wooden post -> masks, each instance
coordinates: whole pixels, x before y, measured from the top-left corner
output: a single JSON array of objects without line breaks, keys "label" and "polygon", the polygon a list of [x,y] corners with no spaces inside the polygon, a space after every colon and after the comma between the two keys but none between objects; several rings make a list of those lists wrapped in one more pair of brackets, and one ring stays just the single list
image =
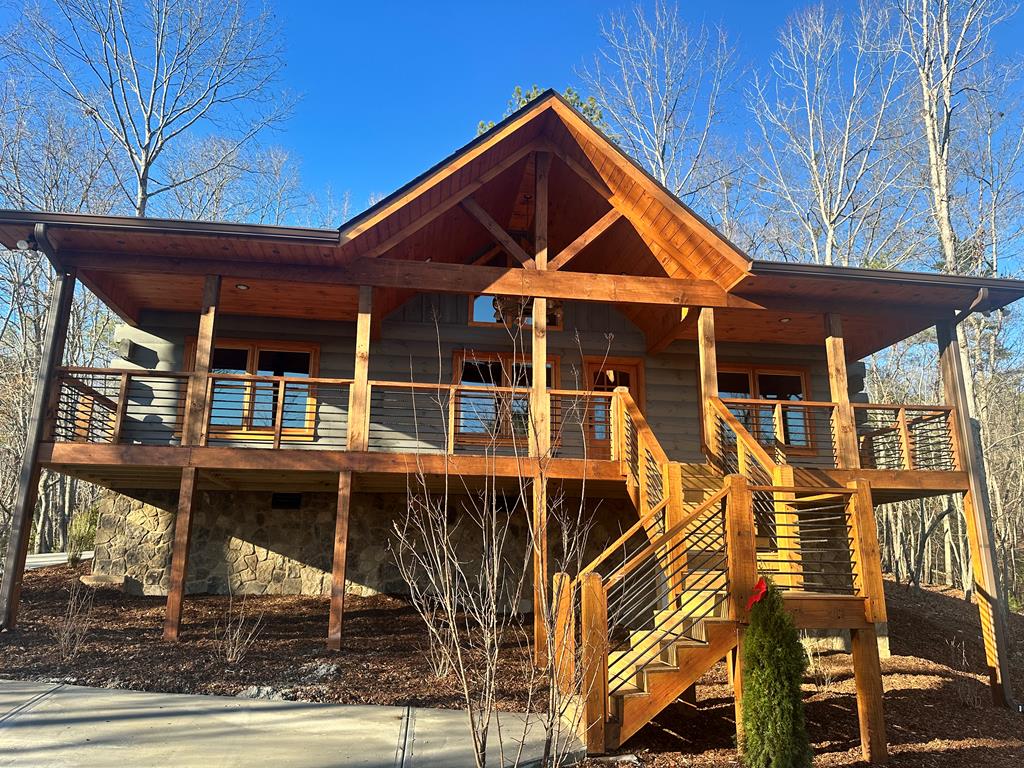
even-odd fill
[{"label": "wooden post", "polygon": [[706,307],[699,310],[697,323],[698,349],[700,374],[705,454],[710,457],[717,456],[718,450],[717,420],[715,411],[710,402],[719,395],[714,316],[713,309]]},{"label": "wooden post", "polygon": [[960,351],[955,322],[951,319],[936,326],[945,394],[948,405],[953,406],[962,468],[967,475],[968,490],[964,497],[964,512],[971,554],[972,568],[993,698],[997,705],[1018,709],[1012,688],[1008,655],[1009,635],[1005,626],[998,572],[996,565],[992,520],[983,460],[976,428],[971,418],[966,385],[966,376]]},{"label": "wooden post", "polygon": [[117,402],[117,407],[111,432],[111,443],[116,444],[120,442],[120,438],[127,410],[128,398],[131,376],[128,372],[121,373]]},{"label": "wooden post", "polygon": [[732,475],[727,478],[728,490],[726,510],[727,552],[729,576],[730,619],[744,624],[748,618],[746,603],[753,591],[757,579],[756,538],[753,515],[752,496],[745,478],[738,475]]},{"label": "wooden post", "polygon": [[368,450],[369,432],[369,399],[368,372],[370,339],[372,320],[373,288],[368,286],[361,286],[359,290],[358,311],[355,344],[355,355],[353,381],[350,387],[348,423],[348,451],[364,451]]},{"label": "wooden post", "polygon": [[[26,438],[25,450],[23,454],[5,559],[3,577],[0,583],[0,628],[11,630],[16,626],[22,582],[38,491],[40,472],[38,457],[45,421],[54,417],[54,413],[46,414],[51,388],[57,385],[54,371],[62,362],[76,279],[73,272],[58,271],[53,283],[41,356],[35,382]],[[37,240],[46,235],[37,227]]]},{"label": "wooden post", "polygon": [[215,329],[222,277],[218,275],[209,275],[205,278],[196,344],[195,359],[188,387],[182,445],[204,445],[206,441],[206,431],[208,427],[208,411],[211,406],[210,397],[209,375],[212,365],[215,346]]},{"label": "wooden post", "polygon": [[533,478],[532,489],[533,567],[534,583],[533,606],[534,628],[534,647],[535,665],[540,669],[546,668],[548,657],[547,641],[548,601],[547,589],[548,557],[547,516],[547,484],[544,472],[537,472]]},{"label": "wooden post", "polygon": [[856,565],[856,585],[858,594],[865,598],[865,618],[872,623],[883,623],[887,621],[887,616],[880,554],[871,488],[869,481],[861,479],[849,484],[856,490],[850,500],[852,507],[850,511],[851,535],[853,546],[853,558]]},{"label": "wooden post", "polygon": [[163,632],[163,640],[175,641],[179,639],[187,574],[187,568],[198,475],[198,469],[193,466],[186,466],[182,471],[179,489],[172,554],[170,579]]},{"label": "wooden post", "polygon": [[839,314],[829,313],[825,315],[825,343],[831,400],[837,404],[834,416],[835,420],[836,448],[836,464],[839,469],[859,469],[859,452],[854,411],[850,399],[845,348],[841,318]]},{"label": "wooden post", "polygon": [[[668,495],[663,532],[671,530],[682,521],[685,514],[682,468],[678,462],[668,462],[664,492]],[[669,550],[676,552],[676,563],[673,569],[676,572],[670,585],[670,595],[672,607],[679,608],[679,600],[686,588],[686,581],[688,553],[681,543],[687,535],[684,529],[668,543]]]},{"label": "wooden post", "polygon": [[352,471],[339,472],[336,522],[334,541],[328,639],[328,648],[337,651],[341,650],[341,644],[346,581],[347,551],[352,485]]},{"label": "wooden post", "polygon": [[745,625],[738,625],[737,630],[737,643],[735,649],[731,651],[727,660],[727,665],[729,672],[729,682],[734,692],[734,704],[736,739],[737,746],[742,753],[744,738],[743,715],[743,690],[744,686],[743,663],[743,652]]},{"label": "wooden post", "polygon": [[865,761],[874,764],[883,764],[888,760],[883,706],[883,687],[876,633],[873,626],[865,628],[851,630],[852,642],[852,650],[862,754]]},{"label": "wooden post", "polygon": [[[802,546],[800,536],[799,516],[794,501],[796,497],[792,491],[774,491],[773,496],[773,515],[776,528],[776,542],[779,561],[778,585],[784,589],[798,590],[803,588],[802,562]],[[775,486],[787,488],[791,488],[795,486],[794,470],[792,466],[784,464],[772,468],[772,481]]]},{"label": "wooden post", "polygon": [[[547,387],[547,325],[548,303],[547,298],[533,297],[531,321],[532,323],[530,413],[529,425],[530,455],[537,460],[533,481],[534,585],[534,629],[535,663],[540,668],[547,666],[548,652],[547,646],[548,596],[548,537],[547,482],[544,464],[550,456],[551,442],[550,398]],[[541,152],[536,157],[534,215],[534,259],[537,270],[547,270],[548,240],[548,181],[551,157],[549,153]]]},{"label": "wooden post", "polygon": [[584,708],[582,724],[585,729],[585,739],[587,754],[603,754],[606,750],[605,726],[607,719],[608,695],[608,644],[607,595],[600,574],[589,572],[581,575],[581,646],[583,687],[581,693],[584,703]]},{"label": "wooden post", "polygon": [[572,578],[567,573],[559,572],[554,575],[552,594],[555,621],[553,637],[555,669],[554,677],[560,692],[566,697],[575,695],[577,690],[576,681],[576,651],[575,620],[572,589]]},{"label": "wooden post", "polygon": [[906,407],[900,407],[897,412],[897,421],[902,449],[904,469],[910,471],[915,470],[915,461],[913,444],[907,420]]}]

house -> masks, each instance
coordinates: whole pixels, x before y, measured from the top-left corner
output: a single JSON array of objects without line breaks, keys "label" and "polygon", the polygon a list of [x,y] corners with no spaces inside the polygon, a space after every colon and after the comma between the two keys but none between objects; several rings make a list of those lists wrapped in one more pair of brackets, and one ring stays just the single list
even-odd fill
[{"label": "house", "polygon": [[[405,508],[408,477],[458,477],[461,486],[531,477],[533,525],[543,538],[552,490],[604,502],[588,565],[575,574],[551,574],[546,545],[534,549],[534,605],[543,607],[578,586],[582,596],[558,611],[559,641],[585,649],[587,739],[593,753],[618,746],[722,657],[732,658],[736,688],[747,601],[759,573],[770,573],[786,590],[786,604],[800,628],[850,631],[865,757],[885,758],[878,642],[887,622],[873,506],[948,492],[963,495],[994,696],[1012,701],[981,460],[967,409],[956,324],[971,312],[999,309],[1024,295],[1024,282],[753,261],[661,186],[554,93],[547,93],[337,230],[0,211],[0,242],[12,248],[21,240],[44,252],[58,271],[0,597],[3,626],[13,629],[40,468],[65,473],[116,491],[101,514],[95,569],[167,598],[164,637],[177,640],[188,591],[329,593],[328,644],[340,649],[345,589],[400,589],[385,549],[389,530]],[[932,327],[938,336],[946,402],[932,405],[867,403],[859,359]],[[75,283],[88,287],[122,319],[117,360],[110,369],[67,368],[60,363]]]}]

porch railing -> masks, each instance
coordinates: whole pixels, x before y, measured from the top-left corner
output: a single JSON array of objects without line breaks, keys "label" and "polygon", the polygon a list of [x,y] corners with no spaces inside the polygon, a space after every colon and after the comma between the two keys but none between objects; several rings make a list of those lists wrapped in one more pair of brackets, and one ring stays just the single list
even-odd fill
[{"label": "porch railing", "polygon": [[[372,381],[368,383],[368,450],[376,452],[419,452],[445,454],[528,456],[532,414],[529,388],[496,387]],[[205,377],[207,408],[202,419],[201,444],[258,448],[345,449],[348,441],[351,379],[215,374]],[[158,445],[181,445],[191,373],[111,369],[67,368],[61,370],[52,393],[49,424],[50,439],[63,442]],[[552,456],[611,461],[620,431],[615,393],[549,390]]]}]

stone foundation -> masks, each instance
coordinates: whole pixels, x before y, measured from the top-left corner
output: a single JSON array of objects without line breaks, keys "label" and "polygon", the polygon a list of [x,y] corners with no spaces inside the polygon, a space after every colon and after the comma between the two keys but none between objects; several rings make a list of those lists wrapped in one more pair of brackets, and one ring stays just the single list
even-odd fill
[{"label": "stone foundation", "polygon": [[[194,515],[186,588],[187,593],[329,595],[337,495],[326,493],[303,493],[299,509],[273,509],[271,493],[250,491],[211,491],[198,494]],[[100,506],[92,573],[102,576],[125,577],[125,590],[133,594],[166,595],[168,589],[176,503],[175,492],[149,492],[139,499],[111,493]],[[395,523],[404,516],[408,497],[403,494],[354,494],[350,522],[346,590],[359,594],[402,594],[408,592],[391,552]],[[627,502],[603,500],[596,508],[586,558],[596,555],[636,518]],[[513,515],[507,548],[513,561],[525,547],[528,535],[525,512],[518,510]],[[458,543],[470,562],[479,548],[479,533],[469,524],[455,529],[466,540]],[[558,539],[554,529],[550,534],[553,543]],[[532,595],[528,584],[523,597]]]}]

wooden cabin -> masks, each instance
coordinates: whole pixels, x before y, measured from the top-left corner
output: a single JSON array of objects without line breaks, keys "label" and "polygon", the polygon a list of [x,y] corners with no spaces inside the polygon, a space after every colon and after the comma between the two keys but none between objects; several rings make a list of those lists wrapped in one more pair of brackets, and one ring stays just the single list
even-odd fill
[{"label": "wooden cabin", "polygon": [[[409,477],[459,477],[461,486],[530,477],[534,527],[544,536],[551,492],[603,502],[588,565],[576,574],[552,574],[544,540],[534,550],[534,607],[578,589],[582,597],[558,612],[561,642],[586,649],[584,718],[591,752],[617,747],[723,657],[733,659],[736,690],[747,602],[759,573],[774,576],[799,627],[851,633],[865,757],[880,762],[885,755],[878,642],[887,622],[873,505],[946,493],[963,495],[993,688],[997,701],[1011,700],[981,460],[965,404],[965,372],[955,325],[971,312],[998,309],[1024,295],[1024,282],[753,261],[659,184],[555,94],[547,93],[337,230],[0,211],[0,243],[44,251],[58,272],[0,597],[3,627],[14,628],[40,469],[47,468],[112,489],[101,516],[94,568],[144,592],[167,595],[164,637],[177,640],[188,591],[329,593],[328,644],[342,647],[345,589],[400,590],[386,547],[391,525],[403,513]],[[870,403],[864,393],[862,358],[931,328],[938,334],[945,403]],[[81,282],[123,320],[111,368],[74,368],[61,365],[72,296]]]}]

